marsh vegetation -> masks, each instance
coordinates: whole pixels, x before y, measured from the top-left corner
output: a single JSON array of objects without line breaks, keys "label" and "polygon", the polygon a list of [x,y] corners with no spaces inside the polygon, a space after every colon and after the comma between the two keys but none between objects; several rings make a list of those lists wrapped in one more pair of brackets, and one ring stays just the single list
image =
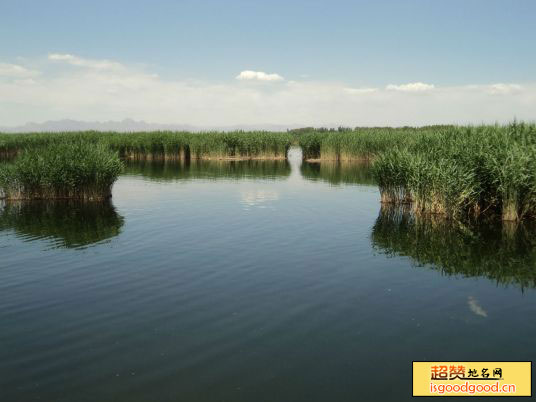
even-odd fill
[{"label": "marsh vegetation", "polygon": [[121,171],[123,166],[116,152],[109,149],[106,145],[99,143],[94,144],[84,141],[70,141],[68,142],[54,143],[41,147],[30,147],[25,149],[13,162],[0,165],[0,197],[10,200],[55,199],[75,199],[93,201],[102,200],[111,197],[111,188]]},{"label": "marsh vegetation", "polygon": [[401,204],[410,204],[414,214],[437,214],[448,218],[461,219],[483,215],[497,216],[506,221],[517,221],[536,217],[536,124],[514,123],[502,126],[433,126],[418,128],[375,128],[331,131],[313,130],[300,131],[297,136],[306,160],[335,161],[341,163],[348,161],[370,161],[381,193],[382,203]]},{"label": "marsh vegetation", "polygon": [[397,204],[410,203],[414,214],[437,214],[457,219],[478,217],[482,215],[501,217],[504,221],[514,221],[536,217],[536,125],[520,124],[515,123],[507,126],[454,127],[431,133],[419,133],[413,140],[394,146],[377,156],[373,165],[373,170],[379,186],[383,202]]},{"label": "marsh vegetation", "polygon": [[[0,167],[0,187],[4,197],[13,199],[56,198],[104,199],[110,195],[110,188],[121,169],[121,160],[189,162],[190,172],[195,171],[195,161],[210,160],[277,160],[285,161],[291,144],[301,146],[304,160],[322,164],[304,164],[301,171],[306,177],[309,171],[317,170],[324,179],[330,182],[375,181],[379,187],[382,203],[409,204],[415,214],[434,214],[457,220],[483,216],[500,218],[505,221],[517,221],[536,217],[536,124],[514,123],[502,126],[431,126],[419,128],[366,128],[333,130],[303,129],[280,133],[257,132],[195,133],[182,132],[120,133],[93,132],[79,133],[0,135],[0,156],[13,159],[14,163]],[[351,167],[356,161],[370,163],[373,177],[360,177],[364,170]],[[238,175],[243,164],[214,165],[214,169],[230,169]],[[284,165],[274,164],[272,174],[286,173]]]},{"label": "marsh vegetation", "polygon": [[123,158],[142,160],[148,159],[152,160],[175,159],[181,160],[202,159],[238,160],[243,159],[286,159],[287,153],[293,141],[293,137],[290,133],[256,132],[205,132],[201,133],[181,132],[165,132],[132,133],[102,132],[67,133],[0,134],[0,157],[11,157],[28,148],[38,148],[79,140],[94,144],[99,143],[103,144],[115,151]]}]

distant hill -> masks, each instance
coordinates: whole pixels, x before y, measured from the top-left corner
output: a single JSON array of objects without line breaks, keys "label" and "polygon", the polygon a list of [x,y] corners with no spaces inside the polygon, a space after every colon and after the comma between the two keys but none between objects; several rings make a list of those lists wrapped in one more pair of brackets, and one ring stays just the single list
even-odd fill
[{"label": "distant hill", "polygon": [[166,130],[171,131],[190,131],[194,132],[205,131],[227,131],[240,130],[251,131],[255,130],[278,131],[284,131],[301,127],[300,125],[284,125],[270,124],[248,125],[216,126],[198,126],[183,124],[166,124],[148,123],[144,121],[138,121],[131,119],[125,119],[121,121],[90,122],[66,119],[62,120],[48,121],[41,123],[27,123],[21,126],[9,127],[0,126],[0,132],[11,133],[36,132],[86,131],[90,130],[103,131],[130,132]]}]

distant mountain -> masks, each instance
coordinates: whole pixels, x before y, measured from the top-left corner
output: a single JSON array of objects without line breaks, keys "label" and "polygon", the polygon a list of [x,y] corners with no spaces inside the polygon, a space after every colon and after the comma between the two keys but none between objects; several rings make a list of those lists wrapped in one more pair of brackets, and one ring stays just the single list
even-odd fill
[{"label": "distant mountain", "polygon": [[103,131],[130,132],[167,130],[165,131],[190,131],[194,132],[205,131],[227,131],[240,130],[251,131],[255,130],[280,131],[302,127],[299,125],[282,125],[270,124],[248,125],[216,126],[196,126],[184,124],[166,124],[148,123],[144,121],[136,121],[132,119],[125,119],[121,121],[89,122],[66,119],[62,120],[48,121],[41,123],[27,123],[21,126],[9,127],[4,127],[0,126],[0,132],[11,133],[36,132],[86,131],[90,130]]}]

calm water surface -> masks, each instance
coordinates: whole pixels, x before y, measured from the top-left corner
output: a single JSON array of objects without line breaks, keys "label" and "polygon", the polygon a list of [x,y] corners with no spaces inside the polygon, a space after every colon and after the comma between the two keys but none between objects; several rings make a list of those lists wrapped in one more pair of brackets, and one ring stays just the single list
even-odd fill
[{"label": "calm water surface", "polygon": [[401,210],[380,209],[378,192],[365,165],[300,164],[298,154],[288,162],[194,163],[190,164],[132,163],[114,187],[112,202],[96,206],[71,203],[2,204],[0,220],[0,401],[346,401],[365,400],[398,401],[411,399],[411,364],[412,360],[536,360],[536,231],[530,226],[457,225],[438,220],[418,220]]}]

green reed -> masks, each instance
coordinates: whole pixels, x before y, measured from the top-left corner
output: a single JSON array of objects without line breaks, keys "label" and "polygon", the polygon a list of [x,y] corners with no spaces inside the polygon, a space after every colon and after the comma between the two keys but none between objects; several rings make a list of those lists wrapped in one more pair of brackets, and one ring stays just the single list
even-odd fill
[{"label": "green reed", "polygon": [[102,200],[111,197],[111,188],[122,169],[123,165],[117,154],[102,143],[92,143],[84,141],[52,143],[45,146],[25,149],[12,163],[0,165],[0,196],[10,200],[39,199],[67,199]]},{"label": "green reed", "polygon": [[451,127],[435,132],[420,132],[406,144],[397,144],[376,157],[373,164],[374,174],[379,184],[383,202],[396,204],[411,203],[414,212],[418,214],[440,214],[453,218],[477,216],[483,213],[497,215],[506,221],[514,221],[536,216],[536,125],[515,123],[505,126]]},{"label": "green reed", "polygon": [[29,147],[33,148],[69,142],[81,138],[88,142],[106,144],[109,148],[118,152],[121,157],[133,159],[177,159],[181,160],[190,159],[285,159],[294,137],[291,133],[282,132],[276,133],[259,131],[255,132],[233,131],[235,132],[205,132],[201,133],[181,132],[156,132],[134,133],[96,132],[72,133],[0,134],[0,158],[14,157],[20,150]]},{"label": "green reed", "polygon": [[[341,163],[352,161],[371,161],[375,180],[379,186],[383,203],[410,204],[416,214],[438,214],[457,219],[484,214],[500,216],[504,221],[514,221],[536,217],[536,124],[513,123],[503,126],[441,126],[390,128],[365,128],[332,130],[307,128],[284,133],[254,132],[211,132],[197,133],[183,132],[113,133],[100,132],[43,134],[0,134],[0,158],[12,158],[24,149],[34,150],[65,146],[74,142],[83,142],[116,152],[121,158],[143,160],[174,160],[185,161],[205,159],[223,160],[258,159],[286,159],[290,145],[296,143],[301,146],[304,160],[334,161]],[[342,170],[322,168],[326,175],[343,175]],[[2,168],[0,175],[6,189],[8,182],[5,175],[11,171]]]},{"label": "green reed", "polygon": [[372,160],[379,155],[397,145],[411,146],[423,132],[432,132],[437,133],[445,127],[440,126],[436,127],[414,128],[365,128],[330,130],[318,130],[312,129],[296,133],[297,141],[302,149],[304,159],[308,160],[355,161]]}]

